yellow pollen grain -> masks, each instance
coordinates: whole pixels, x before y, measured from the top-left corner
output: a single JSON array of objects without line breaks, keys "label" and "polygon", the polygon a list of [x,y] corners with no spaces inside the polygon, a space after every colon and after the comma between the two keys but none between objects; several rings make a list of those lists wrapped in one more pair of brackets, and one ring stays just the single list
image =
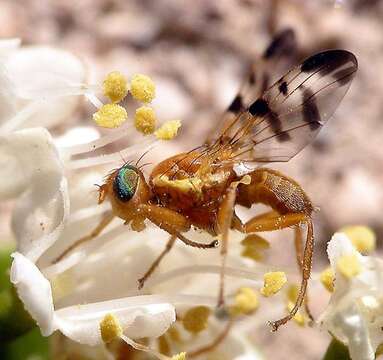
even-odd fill
[{"label": "yellow pollen grain", "polygon": [[235,296],[235,303],[231,311],[233,315],[237,315],[242,314],[247,315],[252,313],[257,310],[259,306],[259,302],[258,297],[256,293],[252,288],[245,287],[240,288]]},{"label": "yellow pollen grain", "polygon": [[183,325],[186,330],[190,332],[195,334],[200,332],[207,328],[208,322],[209,317],[211,312],[209,308],[205,306],[198,306],[192,308],[188,310],[182,320]]},{"label": "yellow pollen grain", "polygon": [[147,103],[151,102],[155,96],[155,85],[151,78],[145,75],[139,74],[133,75],[130,85],[130,92],[133,97],[137,100]]},{"label": "yellow pollen grain", "polygon": [[109,128],[116,128],[126,121],[127,117],[127,113],[124,108],[116,104],[106,104],[101,107],[97,112],[93,114],[93,119],[96,123],[98,125],[102,127]]},{"label": "yellow pollen grain", "polygon": [[269,297],[275,294],[280,291],[280,290],[284,285],[287,281],[286,273],[282,272],[269,272],[264,274],[264,287],[260,290],[262,295],[266,296],[264,297]]},{"label": "yellow pollen grain", "polygon": [[135,116],[135,126],[137,130],[146,135],[152,134],[155,130],[156,124],[156,118],[154,110],[151,107],[147,106],[143,106],[136,109]]},{"label": "yellow pollen grain", "polygon": [[[292,320],[300,326],[304,326],[305,325],[306,319],[304,315],[299,311],[293,316]],[[294,307],[294,302],[290,302],[290,300],[287,305],[287,308],[288,312],[291,312]]]},{"label": "yellow pollen grain", "polygon": [[331,267],[329,267],[327,268],[321,272],[320,276],[320,280],[322,284],[329,292],[333,292],[334,290],[334,284],[335,276],[333,271]]},{"label": "yellow pollen grain", "polygon": [[289,286],[287,290],[287,298],[289,302],[291,302],[295,303],[296,299],[297,300],[299,293],[299,287],[297,284],[293,284]]},{"label": "yellow pollen grain", "polygon": [[362,267],[355,253],[350,255],[345,255],[339,258],[337,264],[337,268],[342,275],[348,279],[350,279],[355,276],[359,274],[362,270]]},{"label": "yellow pollen grain", "polygon": [[115,71],[108,74],[103,82],[103,91],[104,95],[110,99],[114,103],[121,101],[127,94],[128,90],[127,81],[125,77],[119,71]]},{"label": "yellow pollen grain", "polygon": [[118,320],[114,315],[110,313],[106,315],[100,323],[100,329],[102,340],[106,343],[108,343],[115,339],[120,337],[122,335],[123,331],[123,330]]},{"label": "yellow pollen grain", "polygon": [[357,226],[348,226],[341,229],[340,231],[346,234],[358,252],[365,254],[369,253],[375,250],[376,246],[376,235],[372,229],[366,226],[359,225]]},{"label": "yellow pollen grain", "polygon": [[161,140],[171,140],[177,135],[178,131],[178,130],[181,126],[181,121],[177,120],[166,121],[155,133],[156,137]]},{"label": "yellow pollen grain", "polygon": [[182,352],[178,354],[171,357],[171,360],[186,360],[186,352]]},{"label": "yellow pollen grain", "polygon": [[252,259],[252,260],[257,261],[262,261],[264,257],[264,251],[270,247],[270,245],[268,241],[256,234],[251,234],[247,236],[246,237],[246,238],[241,241],[241,245],[244,247],[241,253],[241,256]]}]

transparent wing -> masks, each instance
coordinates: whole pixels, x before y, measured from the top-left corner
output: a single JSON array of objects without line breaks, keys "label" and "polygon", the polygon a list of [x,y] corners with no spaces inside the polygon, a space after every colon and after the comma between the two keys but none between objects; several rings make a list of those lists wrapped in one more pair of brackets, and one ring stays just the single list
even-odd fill
[{"label": "transparent wing", "polygon": [[356,72],[358,66],[356,57],[350,52],[343,50],[328,50],[309,57],[302,64],[290,71],[267,90],[245,110],[238,114],[235,118],[225,129],[212,147],[219,145],[231,149],[233,159],[255,162],[264,162],[287,161],[293,157],[311,141],[334,112],[347,91]]},{"label": "transparent wing", "polygon": [[295,34],[292,29],[288,28],[276,34],[262,55],[262,57],[254,63],[251,66],[245,80],[236,96],[226,110],[219,119],[213,131],[209,136],[206,142],[208,144],[221,133],[228,127],[239,114],[247,109],[253,101],[261,95],[270,85],[274,81],[290,67],[291,67],[292,59],[295,58],[297,46],[296,41]]}]

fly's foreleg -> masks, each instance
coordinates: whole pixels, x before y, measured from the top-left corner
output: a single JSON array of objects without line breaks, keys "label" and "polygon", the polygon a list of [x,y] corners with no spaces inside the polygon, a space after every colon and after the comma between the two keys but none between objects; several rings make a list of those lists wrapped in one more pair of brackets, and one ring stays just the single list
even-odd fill
[{"label": "fly's foreleg", "polygon": [[61,260],[69,253],[77,247],[82,244],[98,236],[110,223],[113,220],[114,216],[112,212],[108,210],[103,216],[100,222],[97,226],[90,234],[85,236],[81,238],[75,242],[70,246],[59,256],[52,263],[56,263]]}]

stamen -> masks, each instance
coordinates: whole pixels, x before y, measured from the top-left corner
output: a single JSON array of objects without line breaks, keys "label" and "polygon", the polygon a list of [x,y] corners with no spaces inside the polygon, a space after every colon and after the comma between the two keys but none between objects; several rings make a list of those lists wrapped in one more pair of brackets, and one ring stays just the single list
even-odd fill
[{"label": "stamen", "polygon": [[245,247],[244,248],[241,253],[241,256],[246,257],[258,262],[258,261],[262,261],[264,258],[264,253],[270,246],[269,242],[260,236],[256,234],[251,234],[245,237],[245,239],[241,241],[241,245]]},{"label": "stamen", "polygon": [[151,78],[145,75],[139,74],[135,74],[132,79],[130,86],[130,92],[134,99],[141,101],[145,103],[150,103],[154,99],[155,95],[155,85]]},{"label": "stamen", "polygon": [[108,74],[103,83],[103,92],[106,97],[110,99],[113,103],[120,102],[127,94],[128,90],[127,81],[125,77],[118,71],[115,71]]},{"label": "stamen", "polygon": [[323,285],[329,292],[333,292],[334,290],[334,284],[335,276],[333,271],[331,267],[329,267],[327,268],[321,272],[320,276],[320,280]]},{"label": "stamen", "polygon": [[112,341],[117,338],[120,338],[123,333],[123,330],[117,318],[112,314],[107,314],[100,323],[100,329],[102,340],[106,343],[108,343]]},{"label": "stamen", "polygon": [[148,106],[143,106],[136,109],[135,116],[135,125],[136,129],[145,135],[147,135],[151,134],[155,131],[156,123],[156,119],[155,114],[153,108],[152,108]]},{"label": "stamen", "polygon": [[198,306],[192,308],[187,311],[182,320],[183,325],[186,330],[191,333],[196,334],[206,329],[208,324],[208,319],[211,313],[210,307],[202,306]]},{"label": "stamen", "polygon": [[181,121],[177,120],[166,121],[155,133],[156,137],[161,140],[171,140],[177,135],[178,131],[178,130],[181,126]]},{"label": "stamen", "polygon": [[340,257],[337,263],[337,268],[342,275],[348,279],[352,279],[351,278],[356,276],[362,271],[362,267],[355,253],[350,255],[344,255]]},{"label": "stamen", "polygon": [[275,294],[281,290],[281,289],[287,281],[286,273],[282,272],[269,272],[264,274],[264,286],[261,290],[261,294],[265,296],[265,297],[269,297]]},{"label": "stamen", "polygon": [[108,128],[115,128],[120,127],[122,123],[126,121],[127,117],[127,113],[124,107],[116,104],[106,104],[101,107],[97,112],[93,114],[93,119],[98,126]]},{"label": "stamen", "polygon": [[82,144],[66,147],[61,147],[60,150],[64,151],[69,156],[84,153],[90,152],[114,142],[128,135],[133,129],[133,125],[130,124],[115,130],[111,130],[108,134],[90,142]]},{"label": "stamen", "polygon": [[99,109],[104,105],[97,97],[97,96],[92,93],[88,93],[88,91],[85,95],[86,99],[91,103],[98,109]]},{"label": "stamen", "polygon": [[365,254],[367,254],[375,250],[376,246],[376,235],[370,227],[364,226],[348,226],[341,229],[340,231],[346,234],[358,252]]},{"label": "stamen", "polygon": [[246,287],[240,288],[235,296],[235,303],[230,312],[234,315],[238,315],[242,314],[247,315],[253,313],[257,310],[259,306],[259,302],[258,297],[254,290],[250,288]]},{"label": "stamen", "polygon": [[117,162],[121,161],[121,157],[126,158],[131,157],[139,153],[146,151],[150,149],[155,145],[156,141],[151,136],[151,138],[141,143],[130,146],[121,151],[115,153],[88,158],[85,159],[71,160],[68,163],[68,168],[73,169],[83,168],[105,164],[113,162]]},{"label": "stamen", "polygon": [[[161,274],[153,276],[153,279],[148,280],[147,287],[153,287],[165,282],[173,280],[178,277],[184,277],[185,275],[196,274],[220,274],[221,270],[221,266],[217,265],[197,265],[191,266],[181,267],[171,271]],[[250,271],[243,269],[226,267],[225,272],[225,276],[229,276],[237,278],[247,279],[253,281],[255,286],[261,287],[264,283],[258,279],[264,274],[266,267],[260,266],[255,270]],[[268,266],[267,269],[271,269]]]},{"label": "stamen", "polygon": [[145,345],[136,342],[123,334],[123,329],[117,317],[112,314],[107,314],[100,323],[100,331],[102,339],[105,343],[109,343],[116,339],[120,339],[124,340],[127,344],[131,346],[135,349],[141,351],[154,355],[157,359],[162,360],[181,360],[185,359],[185,353],[181,353],[176,355],[171,358],[156,351],[152,349]]},{"label": "stamen", "polygon": [[14,116],[4,123],[0,128],[0,133],[7,133],[13,131],[19,127],[32,116],[44,105],[44,101],[35,101],[26,106],[21,110],[17,112]]}]

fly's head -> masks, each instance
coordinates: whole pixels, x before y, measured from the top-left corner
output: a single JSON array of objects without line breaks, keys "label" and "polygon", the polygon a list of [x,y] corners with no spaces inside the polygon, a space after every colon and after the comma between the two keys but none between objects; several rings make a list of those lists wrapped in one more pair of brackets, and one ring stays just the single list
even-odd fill
[{"label": "fly's head", "polygon": [[114,171],[107,178],[106,182],[99,188],[99,203],[102,203],[107,197],[112,204],[112,208],[116,215],[126,220],[134,218],[140,205],[148,202],[151,196],[151,193],[143,174],[138,168],[129,164],[125,164],[120,168]]}]

